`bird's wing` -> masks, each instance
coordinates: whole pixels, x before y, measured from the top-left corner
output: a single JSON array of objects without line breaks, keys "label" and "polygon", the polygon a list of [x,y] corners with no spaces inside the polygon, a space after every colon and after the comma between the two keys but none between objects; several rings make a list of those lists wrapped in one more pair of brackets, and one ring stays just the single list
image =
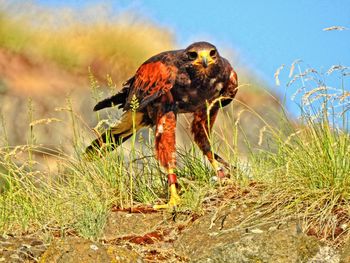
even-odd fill
[{"label": "bird's wing", "polygon": [[223,93],[221,94],[223,97],[227,97],[226,98],[221,101],[222,108],[223,107],[229,104],[234,98],[235,97],[238,90],[238,79],[237,74],[228,61],[224,59],[225,66],[224,71],[227,77],[227,81],[224,90],[223,88]]},{"label": "bird's wing", "polygon": [[226,91],[228,95],[232,98],[234,98],[237,92],[238,84],[238,79],[237,74],[233,68],[231,66],[230,71],[228,85],[227,91]]},{"label": "bird's wing", "polygon": [[130,90],[126,104],[124,108],[126,110],[131,108],[131,102],[135,97],[139,104],[138,109],[142,109],[157,98],[167,93],[173,86],[175,82],[178,70],[178,68],[172,64],[164,62],[159,60],[144,63],[137,71],[134,77],[134,80]]}]

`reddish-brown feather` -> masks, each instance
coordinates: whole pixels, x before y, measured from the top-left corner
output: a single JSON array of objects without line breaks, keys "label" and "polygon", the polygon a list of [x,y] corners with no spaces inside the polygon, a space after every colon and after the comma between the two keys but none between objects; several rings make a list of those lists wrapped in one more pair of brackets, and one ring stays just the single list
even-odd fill
[{"label": "reddish-brown feather", "polygon": [[[210,117],[209,122],[208,124],[208,118],[206,110],[200,110],[194,113],[194,118],[192,122],[192,125],[191,130],[193,134],[195,142],[196,142],[199,147],[208,158],[211,162],[213,159],[213,157],[211,153],[211,148],[209,140],[210,132],[216,119],[218,111],[217,106],[214,106],[210,113]],[[208,126],[209,123],[209,127]]]},{"label": "reddish-brown feather", "polygon": [[175,141],[176,119],[174,112],[168,112],[159,118],[157,123],[155,143],[156,152],[157,158],[162,166],[166,168],[175,168],[176,161],[175,158]]},{"label": "reddish-brown feather", "polygon": [[228,85],[227,95],[232,98],[234,98],[238,90],[238,77],[236,72],[232,69],[231,70]]},{"label": "reddish-brown feather", "polygon": [[231,68],[230,81],[232,84],[232,85],[237,86],[238,84],[238,77],[236,72],[232,69]]},{"label": "reddish-brown feather", "polygon": [[147,100],[147,98],[154,96],[158,97],[167,92],[171,89],[174,83],[176,76],[177,68],[174,66],[167,65],[160,61],[145,64],[140,67],[136,73],[135,77],[135,81],[133,85],[135,94],[136,93],[138,98],[141,102]]}]

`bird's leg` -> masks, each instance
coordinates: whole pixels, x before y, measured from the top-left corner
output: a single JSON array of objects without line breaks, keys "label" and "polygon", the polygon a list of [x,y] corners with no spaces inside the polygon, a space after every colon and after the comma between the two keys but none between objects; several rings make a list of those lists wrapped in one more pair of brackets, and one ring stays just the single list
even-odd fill
[{"label": "bird's leg", "polygon": [[221,179],[225,178],[226,176],[224,172],[224,168],[223,166],[227,167],[230,165],[225,161],[221,158],[221,157],[214,153],[214,157],[212,151],[210,151],[206,153],[205,154],[216,172],[218,178]]},{"label": "bird's leg", "polygon": [[168,172],[168,181],[170,197],[169,202],[166,204],[158,205],[154,205],[154,209],[175,209],[180,202],[180,198],[177,192],[177,179],[176,175],[173,171],[173,169],[169,169]]},{"label": "bird's leg", "polygon": [[209,138],[210,138],[210,134],[218,112],[219,106],[215,105],[210,109],[209,117],[205,108],[198,111],[194,113],[194,118],[192,124],[192,132],[194,136],[195,141],[204,154],[208,159],[212,165],[219,179],[225,177],[224,168],[230,165],[225,161],[218,155],[213,152]]},{"label": "bird's leg", "polygon": [[177,180],[175,172],[174,174],[174,169],[176,165],[175,154],[175,139],[176,121],[176,117],[174,111],[170,111],[159,117],[157,122],[155,143],[156,151],[156,156],[162,166],[166,168],[168,173],[168,182],[169,186],[170,198],[168,203],[163,205],[155,205],[154,208],[157,209],[174,209],[178,205],[180,201],[180,197],[177,193]]}]

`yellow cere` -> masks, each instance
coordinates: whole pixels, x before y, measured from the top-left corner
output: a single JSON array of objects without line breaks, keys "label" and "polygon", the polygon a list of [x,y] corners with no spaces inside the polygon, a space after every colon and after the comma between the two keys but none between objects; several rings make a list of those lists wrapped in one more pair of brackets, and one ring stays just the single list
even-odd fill
[{"label": "yellow cere", "polygon": [[196,61],[195,62],[196,65],[202,65],[204,60],[206,61],[208,65],[210,65],[214,63],[214,61],[210,55],[210,50],[204,49],[205,50],[200,50],[198,53],[198,57]]}]

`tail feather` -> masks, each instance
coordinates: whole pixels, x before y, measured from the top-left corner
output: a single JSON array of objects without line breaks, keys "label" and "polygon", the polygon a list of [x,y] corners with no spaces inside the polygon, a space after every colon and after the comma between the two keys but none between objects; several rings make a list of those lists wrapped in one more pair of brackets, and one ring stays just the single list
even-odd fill
[{"label": "tail feather", "polygon": [[[111,146],[106,148],[107,151],[112,151],[121,144],[131,137],[133,133],[133,121],[131,112],[125,112],[122,117],[120,122],[114,127],[112,127],[107,130],[98,138],[93,141],[85,150],[85,154],[89,155],[98,153],[104,145],[109,144],[107,145]],[[137,112],[135,118],[135,127],[137,131],[144,126],[143,121],[143,113]]]},{"label": "tail feather", "polygon": [[96,111],[100,110],[104,108],[120,105],[124,106],[127,98],[127,94],[122,92],[114,95],[99,102],[94,106],[93,110]]},{"label": "tail feather", "polygon": [[114,150],[121,144],[131,137],[132,134],[127,135],[123,137],[123,134],[113,134],[110,128],[109,130],[105,132],[98,138],[93,141],[85,150],[85,154],[89,156],[99,154],[99,151],[103,148],[104,144],[109,146],[105,148],[108,151],[112,151]]},{"label": "tail feather", "polygon": [[125,106],[128,96],[130,88],[134,80],[134,77],[132,77],[124,83],[123,82],[123,87],[121,91],[118,93],[112,96],[101,101],[96,104],[93,110],[96,111],[97,111],[104,108],[109,107],[120,105],[123,107]]}]

